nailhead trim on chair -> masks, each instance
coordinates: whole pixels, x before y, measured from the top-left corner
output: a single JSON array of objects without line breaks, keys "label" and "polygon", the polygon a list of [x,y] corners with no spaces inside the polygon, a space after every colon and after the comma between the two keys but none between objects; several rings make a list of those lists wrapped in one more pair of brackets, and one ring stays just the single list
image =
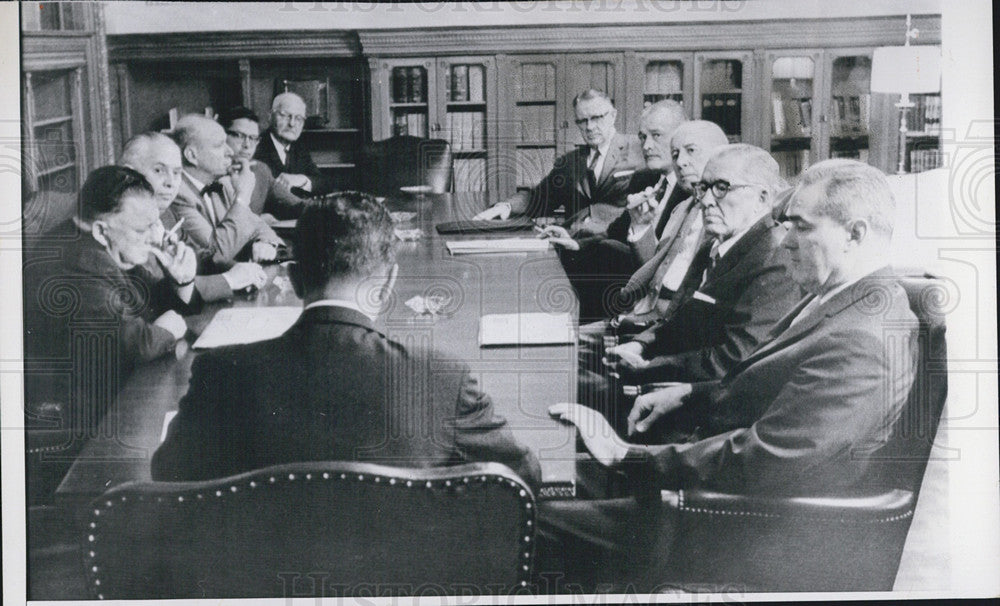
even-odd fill
[{"label": "nailhead trim on chair", "polygon": [[691,513],[715,515],[725,515],[737,517],[747,517],[770,518],[792,517],[806,521],[827,522],[843,522],[877,524],[888,523],[912,517],[913,513],[912,509],[895,516],[862,520],[797,515],[793,516],[784,516],[780,514],[740,510],[728,510],[697,507],[691,507],[685,504],[684,491],[678,491],[679,499],[678,510]]},{"label": "nailhead trim on chair", "polygon": [[[505,485],[516,491],[518,498],[525,510],[525,533],[523,540],[525,551],[521,552],[522,563],[518,571],[519,583],[520,587],[527,587],[530,576],[532,553],[530,547],[533,538],[531,534],[534,514],[531,495],[518,483],[502,476],[494,476],[497,484]],[[97,556],[96,548],[93,544],[97,542],[98,519],[102,514],[102,508],[93,509],[93,519],[88,525],[87,543],[92,547],[87,552],[87,560],[96,562]],[[94,592],[99,600],[106,599],[100,591],[101,581],[99,577],[99,567],[95,565],[88,565],[88,574],[91,578]],[[454,483],[450,480],[424,481],[418,488],[432,489],[437,488],[451,488]],[[296,481],[297,476],[292,472],[283,478],[268,476],[268,483],[273,485],[284,479],[289,483]],[[399,483],[396,477],[371,476],[374,483],[382,483],[383,478],[387,480],[389,485],[394,486]],[[325,471],[322,475],[323,480],[337,479],[348,480],[348,474],[342,472],[336,477]],[[352,481],[364,482],[367,477],[363,474],[350,477]],[[481,484],[487,483],[490,477],[486,475],[480,475],[475,478]],[[112,499],[104,502],[104,513],[114,505]],[[251,479],[246,485],[251,489],[255,489],[260,485]],[[236,484],[229,487],[229,493],[237,493],[239,489]],[[470,478],[466,476],[461,478],[462,484],[467,486],[470,482]],[[415,486],[413,480],[406,480],[405,487],[410,488]],[[177,502],[182,503],[186,502],[183,495],[177,495]],[[220,498],[226,493],[216,489],[215,496]],[[197,493],[196,500],[203,500],[203,494]],[[306,481],[312,479],[312,474],[305,474]],[[163,497],[156,497],[156,502],[163,502]],[[122,494],[120,501],[125,502],[127,497]],[[143,501],[144,497],[140,494],[137,500]]]}]

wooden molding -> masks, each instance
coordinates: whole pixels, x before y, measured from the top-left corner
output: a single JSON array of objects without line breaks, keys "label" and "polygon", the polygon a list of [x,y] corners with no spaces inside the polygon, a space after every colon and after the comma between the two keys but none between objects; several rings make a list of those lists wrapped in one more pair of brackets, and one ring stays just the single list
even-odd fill
[{"label": "wooden molding", "polygon": [[136,34],[108,36],[109,57],[111,61],[161,60],[168,59],[189,59],[311,57],[339,58],[360,56],[360,46],[355,33],[348,31],[324,30],[326,31],[242,32],[147,34]]},{"label": "wooden molding", "polygon": [[[557,51],[649,51],[805,48],[822,47],[902,45],[904,40],[905,17],[878,17],[863,19],[814,19],[789,21],[773,20],[732,22],[621,25],[435,28],[404,30],[359,30],[358,35],[364,55],[387,56],[415,56],[433,54],[515,53]],[[941,43],[941,16],[915,16],[912,23],[920,30],[919,44]]]}]

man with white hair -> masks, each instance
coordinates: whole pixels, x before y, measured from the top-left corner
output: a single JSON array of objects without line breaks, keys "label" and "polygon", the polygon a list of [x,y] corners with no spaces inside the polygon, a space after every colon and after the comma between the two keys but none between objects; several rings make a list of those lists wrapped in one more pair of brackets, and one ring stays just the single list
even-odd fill
[{"label": "man with white hair", "polygon": [[241,164],[240,169],[231,173],[234,153],[227,143],[227,135],[220,124],[204,116],[190,113],[179,120],[174,131],[174,136],[182,155],[183,169],[180,187],[172,206],[178,217],[186,222],[182,227],[185,234],[199,249],[207,249],[215,265],[221,268],[231,267],[238,257],[244,257],[248,248],[252,262],[273,261],[282,241],[260,216],[254,213],[249,207],[256,180],[249,163]]},{"label": "man with white hair", "polygon": [[[180,150],[174,141],[166,135],[158,132],[146,132],[134,136],[125,144],[118,164],[132,168],[142,174],[152,186],[163,229],[168,232],[174,228],[179,219],[172,204],[180,188],[183,170]],[[198,249],[182,231],[179,238],[193,247],[198,258],[198,274],[195,278],[194,286],[204,302],[231,298],[234,292],[252,287],[261,287],[266,281],[266,275],[260,265],[250,262],[237,263],[222,273],[215,273],[209,249]]]},{"label": "man with white hair", "polygon": [[[601,464],[625,472],[635,499],[616,508],[583,505],[571,510],[554,503],[540,512],[544,526],[559,536],[580,538],[594,545],[594,535],[615,546],[608,551],[628,554],[631,545],[611,533],[648,515],[659,516],[659,491],[696,488],[753,495],[814,496],[846,493],[879,478],[892,477],[893,458],[879,454],[890,429],[900,416],[912,386],[916,367],[918,322],[910,308],[906,294],[887,265],[896,203],[883,173],[854,159],[822,161],[806,170],[780,217],[788,231],[782,244],[790,253],[792,279],[809,293],[774,326],[772,337],[718,381],[677,385],[638,397],[628,421],[630,435],[642,435],[687,423],[699,425],[686,441],[647,446],[625,443],[598,412],[575,404],[556,404],[549,413],[576,425],[588,449]],[[662,516],[656,532],[669,539],[674,521]]]},{"label": "man with white hair", "polygon": [[291,92],[285,92],[273,97],[270,126],[260,142],[253,157],[267,165],[278,182],[290,188],[293,194],[304,197],[328,193],[331,188],[329,181],[322,174],[314,162],[309,152],[299,141],[306,119],[306,104],[300,96]]}]

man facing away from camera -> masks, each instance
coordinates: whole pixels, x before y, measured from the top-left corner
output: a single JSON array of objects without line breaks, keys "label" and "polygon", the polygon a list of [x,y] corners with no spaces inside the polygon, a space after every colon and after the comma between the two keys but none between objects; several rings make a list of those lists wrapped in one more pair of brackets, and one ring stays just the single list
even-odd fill
[{"label": "man facing away from camera", "polygon": [[[152,476],[158,480],[198,480],[225,476],[281,463],[320,460],[359,460],[397,466],[432,467],[476,461],[493,461],[505,464],[536,488],[541,472],[535,456],[515,440],[502,418],[495,416],[491,399],[480,391],[467,366],[429,350],[405,347],[382,334],[373,324],[383,302],[390,296],[398,271],[395,259],[393,224],[388,210],[370,196],[355,192],[331,194],[309,206],[298,221],[294,239],[295,260],[288,273],[304,305],[301,317],[285,334],[273,340],[218,349],[201,354],[194,362],[189,391],[182,400],[165,440],[152,459]],[[398,427],[405,419],[422,419],[418,427]],[[415,384],[427,387],[414,391]]]}]

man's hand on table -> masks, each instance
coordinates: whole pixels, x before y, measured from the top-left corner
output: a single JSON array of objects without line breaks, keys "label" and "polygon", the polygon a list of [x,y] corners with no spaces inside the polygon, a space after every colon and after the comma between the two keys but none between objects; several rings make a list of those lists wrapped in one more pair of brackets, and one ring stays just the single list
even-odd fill
[{"label": "man's hand on table", "polygon": [[503,220],[507,220],[510,216],[512,209],[511,205],[506,202],[500,202],[475,215],[472,220],[492,220],[496,219]]},{"label": "man's hand on table", "polygon": [[252,260],[255,262],[270,261],[275,259],[277,255],[277,248],[273,243],[258,241],[252,244]]},{"label": "man's hand on table", "polygon": [[563,227],[556,225],[550,225],[543,228],[538,238],[546,238],[552,243],[573,251],[578,251],[580,247],[579,243],[571,237],[568,231]]},{"label": "man's hand on table", "polygon": [[256,263],[248,262],[236,263],[232,268],[222,274],[232,291],[240,291],[252,287],[259,289],[263,287],[267,281],[267,275],[261,266]]},{"label": "man's hand on table", "polygon": [[603,415],[593,409],[574,403],[559,403],[550,407],[548,411],[550,415],[560,420],[573,424],[577,429],[586,446],[595,459],[603,465],[610,467],[624,460],[629,450],[629,445],[618,436]]},{"label": "man's hand on table", "polygon": [[638,396],[628,417],[628,430],[629,436],[639,433],[644,433],[663,416],[683,406],[683,398],[692,393],[692,386],[688,384],[679,384]]},{"label": "man's hand on table", "polygon": [[[605,353],[618,356],[620,364],[630,369],[637,370],[646,367],[651,363],[643,358],[643,345],[635,340],[627,343],[613,347],[607,349]],[[607,358],[604,363],[608,363]]]}]

